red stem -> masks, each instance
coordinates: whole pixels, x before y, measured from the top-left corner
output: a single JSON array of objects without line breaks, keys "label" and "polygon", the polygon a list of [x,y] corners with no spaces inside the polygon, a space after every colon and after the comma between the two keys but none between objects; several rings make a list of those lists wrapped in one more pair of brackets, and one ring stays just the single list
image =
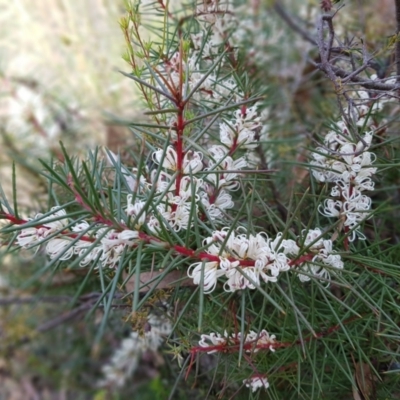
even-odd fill
[{"label": "red stem", "polygon": [[[183,256],[201,261],[210,262],[220,262],[220,257],[217,255],[213,255],[206,252],[198,252],[192,249],[177,245],[170,246],[168,243],[162,241],[158,238],[147,234],[143,232],[139,232],[139,237],[143,242],[157,244],[165,248],[172,248],[178,254]],[[28,221],[23,219],[19,219],[12,215],[4,213],[6,214],[0,214],[1,217],[16,225],[22,225],[33,221]],[[315,255],[311,253],[294,260],[289,261],[289,265],[293,267],[297,266],[312,259]],[[239,261],[239,265],[242,267],[254,267],[256,261],[249,259],[245,260],[232,257],[226,257],[231,262]],[[80,234],[67,231],[63,231],[59,234],[73,238],[77,238]],[[81,236],[80,240],[95,242],[94,238],[87,236]],[[41,224],[36,226],[36,228],[40,228],[51,229]],[[112,222],[108,221],[107,225],[112,227]],[[96,215],[95,218],[96,222],[103,222],[98,220]]]},{"label": "red stem", "polygon": [[[185,110],[186,102],[184,102],[182,98],[183,84],[184,84],[183,79],[183,43],[181,39],[180,43],[179,54],[179,85],[178,90],[174,93],[175,97],[175,102],[178,110],[177,115],[177,119],[176,130],[177,138],[174,144],[177,155],[177,173],[175,194],[178,196],[180,195],[180,187],[183,174],[183,161],[184,157],[183,138],[185,126],[184,112]],[[176,205],[173,205],[173,212],[176,209]]]}]

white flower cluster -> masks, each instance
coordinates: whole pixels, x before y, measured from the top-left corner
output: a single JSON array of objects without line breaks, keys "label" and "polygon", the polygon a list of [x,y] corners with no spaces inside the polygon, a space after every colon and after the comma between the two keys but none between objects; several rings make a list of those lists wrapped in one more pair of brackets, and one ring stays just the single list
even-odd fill
[{"label": "white flower cluster", "polygon": [[[179,140],[175,131],[171,128],[170,136],[171,144],[162,149],[156,149],[152,155],[152,160],[158,168],[139,174],[131,173],[126,167],[122,166],[117,156],[111,152],[107,152],[108,163],[115,167],[120,166],[120,170],[133,194],[127,194],[127,204],[124,210],[128,219],[127,225],[133,226],[132,230],[128,228],[120,232],[99,223],[93,229],[84,221],[75,225],[66,218],[61,217],[66,214],[64,210],[60,210],[45,218],[38,214],[34,219],[42,226],[23,229],[17,238],[17,242],[21,247],[30,248],[46,242],[46,253],[53,259],[68,260],[75,256],[80,257],[80,266],[85,266],[98,259],[103,267],[116,268],[124,251],[136,244],[139,237],[139,231],[144,227],[156,236],[165,231],[180,231],[190,229],[196,217],[206,218],[216,223],[220,222],[228,210],[235,206],[230,192],[239,189],[240,171],[249,166],[249,155],[258,144],[258,134],[261,124],[256,105],[249,107],[242,105],[240,109],[225,115],[219,125],[219,144],[211,146],[208,150],[198,151],[188,148],[183,138],[183,129],[181,125]],[[180,62],[182,62],[189,90],[196,87],[204,75],[194,61],[202,58],[197,56],[199,49],[189,57],[187,65],[177,52],[170,60],[164,60],[162,68],[170,87],[176,88],[181,78]],[[215,47],[222,43],[222,32],[227,32],[231,27],[225,20],[231,18],[230,10],[217,2],[213,2],[202,11],[198,10],[203,31],[211,29],[214,38],[211,47]],[[242,100],[242,94],[235,90],[233,98],[231,94],[236,84],[229,77],[217,81],[217,77],[211,73],[197,89],[202,101],[209,97],[218,104],[224,99],[231,101]],[[148,196],[155,188],[155,195],[149,205]],[[241,156],[236,156],[239,147],[245,154]],[[49,218],[59,218],[59,221],[47,222]],[[177,115],[172,123],[177,129]],[[204,57],[204,47],[201,51]]]},{"label": "white flower cluster", "polygon": [[[256,105],[249,107],[242,105],[236,112],[225,113],[219,125],[219,144],[203,151],[197,151],[188,147],[183,139],[185,122],[184,115],[175,114],[167,119],[166,124],[171,127],[167,133],[170,144],[162,149],[156,149],[152,155],[152,161],[160,167],[158,171],[153,170],[146,182],[140,182],[141,190],[137,199],[128,198],[129,206],[127,213],[137,220],[138,224],[145,224],[155,236],[161,232],[186,230],[192,226],[194,217],[201,213],[211,220],[220,220],[228,209],[235,207],[230,192],[239,188],[239,171],[249,166],[250,153],[258,146],[261,124]],[[197,6],[195,16],[201,31],[191,37],[194,49],[187,52],[177,51],[161,61],[156,71],[160,77],[155,84],[152,76],[148,76],[150,85],[156,84],[158,90],[153,94],[162,108],[179,108],[176,99],[176,92],[185,99],[193,91],[192,99],[212,109],[224,103],[229,104],[244,100],[244,95],[238,88],[232,74],[222,77],[218,67],[210,73],[210,65],[214,63],[222,45],[228,40],[235,21],[230,2],[213,0]],[[149,187],[156,187],[156,195],[152,203],[154,207],[141,213]],[[238,148],[247,152],[240,157],[235,155]],[[132,186],[137,183],[128,178]]]},{"label": "white flower cluster", "polygon": [[[344,118],[337,122],[335,128],[325,136],[323,146],[318,147],[312,156],[313,174],[318,181],[333,184],[330,195],[334,198],[325,200],[323,205],[318,209],[323,216],[339,218],[342,222],[346,233],[350,232],[348,241],[353,241],[357,238],[365,239],[365,235],[360,231],[360,223],[370,217],[371,198],[365,195],[364,191],[374,191],[374,184],[372,177],[378,169],[372,166],[376,158],[375,154],[369,151],[374,133],[381,130],[385,123],[384,119],[379,125],[376,115],[390,99],[390,92],[376,99],[371,97],[367,91],[360,90],[352,93],[353,103],[345,112]],[[396,78],[390,78],[384,83],[395,84]],[[370,78],[374,81],[378,77],[374,75]],[[359,135],[358,130],[365,133]]]},{"label": "white flower cluster", "polygon": [[[350,134],[350,130],[345,121],[339,121],[335,130],[331,131],[324,137],[324,147],[318,147],[312,156],[313,174],[318,181],[334,184],[330,193],[333,199],[326,199],[319,209],[322,215],[341,219],[346,232],[350,231],[349,240],[354,241],[357,236],[361,239],[365,238],[359,227],[360,223],[369,217],[371,205],[371,198],[363,194],[364,191],[374,191],[374,183],[371,178],[378,169],[372,166],[376,158],[375,154],[368,151],[372,143],[373,132],[369,131],[355,141]],[[359,121],[364,127],[366,123],[364,112],[359,106]]]},{"label": "white flower cluster", "polygon": [[[68,143],[68,137],[65,133],[71,134],[81,128],[80,113],[76,105],[67,105],[59,101],[41,88],[35,81],[30,82],[1,75],[0,80],[0,86],[2,90],[0,98],[0,125],[8,139],[12,141],[12,148],[30,157],[32,161],[37,158],[42,158],[61,138]],[[88,144],[87,140],[93,140],[80,137],[79,143],[82,147],[83,139]],[[9,148],[5,140],[4,145]],[[29,148],[29,153],[25,152]]]},{"label": "white flower cluster", "polygon": [[[140,215],[135,228],[139,228],[145,221],[152,232],[156,234],[163,229],[179,231],[191,227],[193,216],[199,213],[200,203],[210,219],[215,221],[222,218],[226,210],[233,208],[234,204],[230,192],[239,189],[239,181],[240,171],[249,166],[245,156],[234,159],[230,154],[233,149],[240,148],[250,151],[257,146],[256,132],[260,125],[260,120],[255,106],[247,108],[245,112],[238,110],[231,121],[220,123],[220,137],[221,145],[213,145],[206,155],[199,151],[189,150],[184,152],[181,171],[182,175],[181,179],[177,180],[178,166],[178,154],[174,146],[170,145],[164,150],[159,148],[152,155],[153,162],[162,167],[161,171],[154,170],[151,175],[151,182],[141,183],[143,196],[148,189],[155,184],[157,196],[154,200],[156,206],[154,212],[140,213],[144,205],[144,200],[138,200],[133,203],[131,194],[128,198],[127,214],[133,217]],[[192,175],[201,173],[206,177],[202,179]],[[206,167],[205,158],[209,159]]]},{"label": "white flower cluster", "polygon": [[200,33],[191,36],[196,49],[200,49],[201,48],[204,36],[208,35],[209,37],[205,43],[205,47],[202,52],[204,58],[210,57],[214,54],[218,53],[218,46],[222,45],[227,39],[228,33],[238,23],[233,13],[234,10],[230,0],[224,1],[212,0],[198,5],[196,10],[197,20],[202,29]]},{"label": "white flower cluster", "polygon": [[[203,38],[203,34],[191,35],[195,49],[190,55],[186,61],[182,60],[182,68],[188,75],[186,96],[193,90],[196,89],[193,95],[193,99],[198,101],[205,102],[209,105],[216,106],[221,105],[222,102],[230,98],[234,101],[238,101],[243,99],[243,94],[238,87],[237,83],[231,78],[222,79],[212,72],[206,78],[205,75],[206,68],[210,66],[207,60],[207,51],[209,42],[205,42],[204,46],[201,45]],[[179,68],[179,53],[175,52],[172,56],[168,63],[163,66],[169,80],[176,89],[179,84],[180,75]],[[169,124],[171,125],[176,120],[172,119]],[[205,64],[202,70],[202,60]],[[201,57],[198,56],[201,50]]]},{"label": "white flower cluster", "polygon": [[[301,250],[296,241],[282,238],[282,234],[278,233],[275,239],[271,239],[264,232],[256,235],[248,235],[244,233],[236,234],[227,228],[220,231],[215,231],[212,236],[204,239],[203,244],[207,248],[206,253],[210,255],[210,260],[203,256],[203,261],[199,261],[190,265],[187,273],[196,285],[203,283],[204,293],[211,293],[216,287],[219,278],[225,278],[224,291],[231,292],[246,289],[254,289],[263,282],[277,282],[280,273],[285,272],[291,269],[291,260],[288,256],[295,257],[299,255]],[[299,264],[299,268],[308,274],[299,274],[299,278],[302,282],[309,281],[311,275],[318,279],[329,280],[332,271],[342,270],[344,266],[341,256],[334,251],[332,240],[323,239],[323,233],[318,227],[307,231],[303,231],[301,237],[296,240],[308,251],[301,256],[306,256],[304,261]]]},{"label": "white flower cluster", "polygon": [[193,279],[194,284],[203,283],[205,293],[210,293],[215,289],[218,278],[223,277],[227,279],[224,285],[224,291],[231,292],[247,288],[254,289],[262,282],[276,282],[280,273],[290,269],[289,260],[285,248],[292,248],[296,244],[291,240],[283,240],[280,233],[273,241],[264,232],[253,235],[229,233],[229,228],[219,231],[215,231],[211,237],[206,238],[203,242],[204,246],[208,246],[206,252],[215,260],[211,261],[202,261],[194,263],[188,268],[188,276]]},{"label": "white flower cluster", "polygon": [[41,221],[41,226],[37,227],[28,227],[21,230],[17,237],[17,244],[21,247],[26,249],[31,248],[38,245],[45,241],[46,238],[51,235],[61,233],[68,225],[68,218],[63,218],[66,214],[65,210],[55,207],[50,210],[54,212],[46,217],[43,217],[43,214],[39,213],[33,218],[28,219],[29,222],[34,221]]},{"label": "white flower cluster", "polygon": [[[28,249],[35,247],[39,247],[42,243],[46,242],[45,250],[48,256],[52,259],[56,258],[61,261],[70,260],[74,255],[81,258],[80,265],[83,267],[98,259],[103,267],[114,268],[118,265],[120,258],[126,247],[131,248],[136,244],[140,232],[126,229],[120,232],[107,228],[101,228],[94,232],[90,229],[90,225],[85,221],[79,223],[74,225],[71,230],[67,229],[70,224],[68,218],[63,218],[66,214],[65,209],[53,208],[54,213],[43,218],[43,214],[38,214],[28,222],[37,221],[38,225],[22,229],[16,239],[17,244],[23,248]],[[77,237],[84,234],[87,235],[93,235],[93,241],[78,239]],[[92,237],[85,236],[87,240]],[[95,245],[92,243],[96,241]]]},{"label": "white flower cluster", "polygon": [[[320,279],[329,280],[330,278],[330,272],[344,269],[344,265],[340,255],[335,253],[333,250],[333,245],[332,240],[323,239],[322,231],[318,228],[307,231],[303,231],[302,236],[304,241],[303,246],[307,248],[309,253],[314,256],[310,261],[301,264],[300,269],[308,274],[299,274],[300,281],[305,282],[311,280],[310,276]],[[300,250],[299,246],[295,245],[287,248],[287,252],[292,255],[298,255]]]},{"label": "white flower cluster", "polygon": [[113,355],[109,363],[103,366],[102,370],[104,377],[98,384],[99,387],[122,387],[125,383],[134,373],[138,367],[143,354],[147,351],[156,352],[162,344],[167,336],[171,333],[172,325],[168,315],[160,316],[153,312],[148,315],[147,322],[148,328],[142,336],[136,331],[131,332],[130,336],[122,341],[120,346]]},{"label": "white flower cluster", "polygon": [[240,332],[229,335],[225,330],[223,335],[218,333],[202,334],[199,343],[200,347],[205,349],[210,348],[207,354],[217,353],[218,351],[224,352],[230,346],[239,346],[242,342],[243,349],[248,353],[255,353],[263,349],[264,350],[275,351],[276,339],[276,335],[270,335],[265,329],[260,332],[250,331],[243,338]]},{"label": "white flower cluster", "polygon": [[[5,132],[15,138],[18,145],[22,142],[26,149],[26,146],[39,153],[49,149],[49,142],[53,142],[59,137],[62,132],[61,124],[57,123],[57,118],[52,113],[42,94],[33,88],[20,83],[10,88],[10,94],[7,96],[2,96],[0,103],[0,120],[4,126]],[[0,79],[2,87],[12,86],[10,81]]]}]

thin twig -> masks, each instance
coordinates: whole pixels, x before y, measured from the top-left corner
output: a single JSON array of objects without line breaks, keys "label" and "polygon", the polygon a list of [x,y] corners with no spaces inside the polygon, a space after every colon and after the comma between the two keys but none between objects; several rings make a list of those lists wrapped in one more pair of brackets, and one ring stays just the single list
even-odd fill
[{"label": "thin twig", "polygon": [[[376,81],[363,78],[354,73],[354,59],[363,62],[361,67],[356,71],[361,72],[370,67],[379,73],[381,66],[370,57],[367,58],[364,50],[363,57],[358,56],[349,49],[342,47],[344,46],[333,47],[333,37],[334,32],[332,23],[332,19],[336,13],[332,15],[326,14],[321,17],[317,27],[317,40],[290,15],[277,0],[274,4],[274,9],[277,13],[287,24],[292,30],[300,34],[301,37],[314,45],[318,47],[321,58],[321,62],[317,62],[309,58],[309,62],[317,68],[327,74],[330,79],[338,86],[337,78],[341,78],[348,83],[352,82],[361,86],[366,89],[389,92],[395,90],[399,90],[400,84],[400,41],[396,41],[396,54],[397,76],[396,84],[386,84],[381,81]],[[333,65],[333,59],[328,62],[330,53],[340,54],[349,57],[353,64],[353,71],[349,72]],[[395,0],[396,6],[397,35],[400,35],[400,0]],[[323,39],[323,23],[325,20],[328,24],[329,30],[329,44],[327,45]]]}]

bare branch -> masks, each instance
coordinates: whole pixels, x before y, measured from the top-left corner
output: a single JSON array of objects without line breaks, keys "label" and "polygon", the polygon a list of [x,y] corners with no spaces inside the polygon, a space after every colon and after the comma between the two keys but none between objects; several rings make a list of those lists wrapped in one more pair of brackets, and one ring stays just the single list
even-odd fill
[{"label": "bare branch", "polygon": [[[285,9],[277,0],[274,4],[274,9],[277,13],[288,25],[292,30],[298,33],[304,39],[318,47],[321,63],[311,59],[308,61],[321,71],[325,73],[333,82],[337,91],[340,90],[342,84],[351,82],[357,84],[366,89],[371,90],[387,92],[395,91],[400,89],[400,39],[396,43],[396,55],[397,75],[396,84],[388,84],[378,81],[363,78],[358,75],[370,67],[379,73],[381,66],[375,62],[373,56],[368,56],[365,46],[362,47],[363,56],[356,55],[351,49],[346,46],[333,46],[334,38],[335,34],[333,24],[333,19],[340,8],[333,14],[323,14],[320,18],[317,25],[317,39],[309,32],[300,25]],[[349,62],[352,66],[352,71],[347,71],[334,65],[334,60],[330,60],[331,53],[340,54],[347,57]],[[400,35],[400,0],[395,0],[396,8],[397,34]],[[324,39],[323,31],[325,22],[328,28],[328,44]],[[356,69],[354,60],[363,63]]]}]

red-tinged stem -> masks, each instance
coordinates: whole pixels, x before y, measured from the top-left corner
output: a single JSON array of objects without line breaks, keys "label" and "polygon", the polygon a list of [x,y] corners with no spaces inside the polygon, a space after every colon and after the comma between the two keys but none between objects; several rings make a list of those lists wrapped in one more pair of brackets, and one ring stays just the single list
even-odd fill
[{"label": "red-tinged stem", "polygon": [[[195,250],[190,249],[183,246],[177,245],[170,246],[166,243],[155,237],[150,236],[142,232],[139,232],[139,238],[147,243],[155,242],[161,245],[166,248],[174,248],[175,252],[181,255],[185,256],[189,258],[193,258],[201,261],[216,262],[220,263],[220,256],[214,255],[204,252],[197,253]],[[239,261],[241,267],[252,267],[256,264],[254,260],[243,260],[237,259],[233,257],[228,257],[228,260],[231,262]]]},{"label": "red-tinged stem", "polygon": [[79,237],[79,240],[90,242],[94,242],[96,239],[92,237],[85,236],[81,236],[77,233],[67,232],[61,232],[62,235],[67,236],[74,239]]},{"label": "red-tinged stem", "polygon": [[111,221],[105,218],[100,214],[96,212],[96,214],[93,209],[93,208],[86,204],[82,197],[76,189],[70,173],[67,178],[67,183],[73,192],[74,193],[76,202],[86,210],[93,214],[95,222],[98,222],[103,224],[107,226],[114,226],[115,224]]},{"label": "red-tinged stem", "polygon": [[238,135],[235,135],[235,136],[232,146],[229,151],[229,156],[232,156],[235,152],[237,150],[238,144]]},{"label": "red-tinged stem", "polygon": [[[235,139],[234,137],[233,143],[229,151],[229,155],[232,156],[238,148],[238,132],[236,132]],[[245,104],[243,104],[240,109],[241,114],[244,118],[246,116],[247,110],[247,105]],[[249,97],[245,97],[244,100],[247,100],[248,98]]]},{"label": "red-tinged stem", "polygon": [[14,215],[6,213],[0,213],[0,218],[5,219],[9,221],[13,224],[17,225],[21,225],[27,223],[28,221],[23,219],[19,219],[14,216]]},{"label": "red-tinged stem", "polygon": [[[228,341],[232,341],[236,342],[232,344],[227,343],[211,346],[204,347],[200,346],[196,346],[191,348],[190,352],[197,354],[198,353],[210,352],[214,351],[222,353],[234,353],[239,351],[241,347],[240,341],[232,338],[227,338]],[[276,348],[288,347],[288,343],[281,343],[259,344],[255,344],[257,340],[245,343],[242,347],[244,351],[265,350],[270,350],[271,347]]]},{"label": "red-tinged stem", "polygon": [[176,195],[179,196],[180,194],[180,186],[182,177],[183,169],[183,160],[184,156],[183,141],[183,134],[185,126],[184,113],[184,105],[180,104],[178,105],[177,124],[177,139],[175,143],[175,148],[177,155],[177,166],[176,189]]},{"label": "red-tinged stem", "polygon": [[[64,231],[59,232],[60,235],[67,236],[73,239],[80,237],[79,238],[79,239],[85,241],[94,242],[95,239],[91,237],[85,236],[80,236],[79,233],[74,233],[66,230]],[[24,219],[19,219],[14,216],[10,214],[4,213],[6,214],[0,214],[0,217],[3,217],[9,221],[13,224],[18,225],[23,225],[27,223],[32,222]],[[48,227],[42,224],[35,226],[36,229],[52,229]]]},{"label": "red-tinged stem", "polygon": [[158,0],[158,2],[163,10],[166,12],[167,12],[168,17],[174,20],[175,20],[175,16],[169,12],[169,11],[165,5],[163,1],[164,0]]},{"label": "red-tinged stem", "polygon": [[[190,258],[196,259],[200,261],[220,263],[220,256],[210,254],[206,252],[196,252],[195,250],[178,245],[171,246],[167,243],[160,240],[159,238],[148,235],[143,232],[139,232],[139,238],[146,243],[156,243],[165,248],[171,248],[178,254]],[[249,259],[245,260],[232,257],[226,257],[230,262],[234,262],[238,261],[241,267],[254,267],[256,261]],[[10,214],[0,214],[0,216],[16,225],[22,225],[31,221],[16,218],[16,217]],[[288,265],[296,266],[304,262],[310,261],[314,255],[312,254],[307,254],[294,261],[290,261]],[[63,231],[59,234],[73,238],[77,238],[80,233],[73,233],[69,231]],[[95,239],[88,236],[81,236],[79,240],[89,241],[93,242]],[[36,226],[37,229],[42,228],[51,229],[41,224]],[[113,225],[111,221],[105,221],[107,226],[111,226]],[[96,217],[95,222],[104,223],[102,217],[99,221]]]},{"label": "red-tinged stem", "polygon": [[[139,232],[139,238],[146,243],[156,243],[165,248],[172,248],[176,253],[185,257],[207,262],[220,262],[220,256],[210,254],[206,252],[197,252],[194,250],[183,246],[177,245],[170,246],[169,244],[160,240],[159,238],[148,235],[143,232]],[[311,261],[315,254],[306,254],[296,260],[289,261],[289,265],[293,267],[297,266],[305,262]],[[16,225],[22,225],[31,221],[16,218],[16,217],[10,214],[0,214],[0,216]],[[255,263],[255,260],[247,259],[248,260],[233,258],[235,257],[226,257],[231,262],[239,261],[239,266],[244,267],[254,267]],[[69,231],[63,231],[59,234],[73,238],[77,238],[80,233],[73,233]],[[114,224],[110,221],[106,221],[101,217],[100,219],[96,217],[95,221],[111,226]],[[81,236],[79,240],[89,241],[93,242],[95,239],[88,236]],[[41,224],[35,227],[40,228],[51,229]]]},{"label": "red-tinged stem", "polygon": [[[345,251],[349,251],[349,239],[347,235],[344,240],[344,243],[343,243]],[[349,231],[349,227],[345,227],[345,233],[348,233]]]},{"label": "red-tinged stem", "polygon": [[[195,346],[190,349],[192,356],[198,353],[216,352],[225,353],[234,353],[239,351],[241,347],[240,339],[231,337],[226,339],[226,342],[218,345],[204,347],[200,346]],[[270,350],[272,346],[275,349],[285,348],[301,344],[301,340],[297,340],[294,342],[278,342],[257,344],[258,338],[253,341],[244,343],[242,347],[244,351],[265,350]],[[311,335],[303,339],[303,342],[310,342],[311,340],[318,339],[325,337],[340,329],[343,324],[348,324],[363,317],[354,316],[344,321],[342,324],[337,324],[317,333],[315,336]]]},{"label": "red-tinged stem", "polygon": [[311,254],[306,254],[302,256],[295,260],[291,260],[289,263],[290,266],[292,267],[300,265],[306,262],[312,261],[313,257],[314,259],[315,254],[309,253]]},{"label": "red-tinged stem", "polygon": [[[186,103],[182,100],[183,83],[183,56],[184,58],[183,49],[183,43],[181,39],[180,43],[179,56],[179,85],[178,90],[175,95],[175,102],[178,110],[177,115],[176,133],[177,137],[176,141],[174,142],[175,148],[177,155],[177,168],[176,187],[175,192],[176,196],[180,196],[180,186],[182,178],[183,172],[183,161],[184,157],[183,138],[185,126],[185,121],[184,114]],[[174,205],[172,209],[176,209],[176,205]]]}]

